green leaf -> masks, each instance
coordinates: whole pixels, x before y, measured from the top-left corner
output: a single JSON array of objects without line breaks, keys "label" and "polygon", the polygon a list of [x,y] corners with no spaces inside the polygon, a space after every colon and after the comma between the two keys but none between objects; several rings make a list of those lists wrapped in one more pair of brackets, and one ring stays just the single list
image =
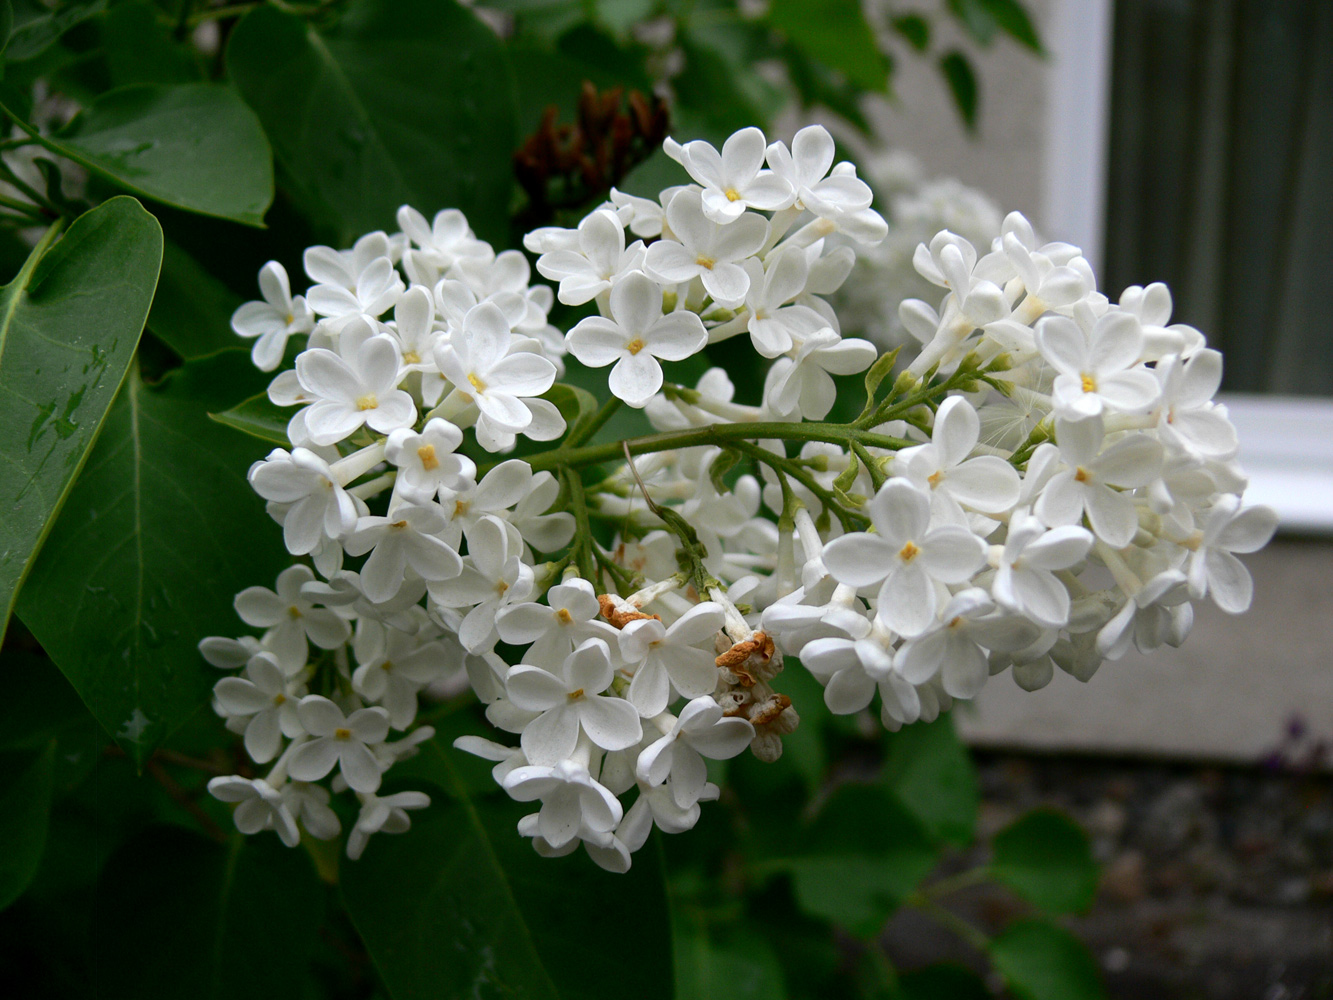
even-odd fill
[{"label": "green leaf", "polygon": [[991,1000],[992,994],[981,977],[964,966],[951,963],[941,963],[899,974],[899,989],[902,1000]]},{"label": "green leaf", "polygon": [[565,383],[556,383],[540,397],[554,404],[571,429],[580,421],[591,417],[597,412],[599,405],[592,393],[581,387]]},{"label": "green leaf", "polygon": [[0,55],[4,52],[10,40],[13,28],[14,15],[11,0],[0,0]]},{"label": "green leaf", "polygon": [[4,784],[0,786],[0,909],[6,908],[23,893],[37,871],[45,845],[51,803],[54,743],[18,770],[7,758],[0,772]]},{"label": "green leaf", "polygon": [[916,819],[894,798],[875,786],[845,785],[833,794],[806,835],[807,854],[774,862],[772,867],[791,873],[795,897],[805,913],[833,921],[853,933],[866,937],[874,935],[935,864],[936,850]]},{"label": "green leaf", "polygon": [[769,19],[773,26],[783,31],[791,42],[831,68],[842,72],[853,82],[869,90],[882,91],[887,89],[887,64],[857,0],[772,0],[769,11]]},{"label": "green leaf", "polygon": [[13,12],[12,29],[4,54],[8,61],[23,61],[39,55],[70,28],[105,9],[106,0],[71,0],[51,7],[29,0],[18,5],[20,10]]},{"label": "green leaf", "polygon": [[22,123],[35,139],[50,150],[67,157],[130,192],[195,213],[229,219],[258,227],[273,198],[272,155],[258,120],[230,88],[218,84],[200,83],[172,85],[140,84],[119,88],[101,95],[55,136],[44,136]]},{"label": "green leaf", "polygon": [[8,648],[0,659],[0,674],[6,689],[6,696],[0,703],[0,748],[7,750],[19,748],[35,749],[89,719],[86,710],[68,682],[46,657],[24,650]]},{"label": "green leaf", "polygon": [[230,318],[243,300],[209,272],[187,252],[169,240],[164,245],[162,272],[147,323],[148,328],[181,356],[188,360],[243,346],[244,342],[230,329]]},{"label": "green leaf", "polygon": [[1068,931],[1044,921],[1028,920],[1012,924],[990,942],[989,951],[992,962],[1005,978],[1010,989],[1020,1000],[1098,1000],[1106,995],[1095,961],[1084,945]]},{"label": "green leaf", "polygon": [[773,946],[758,929],[739,923],[728,926],[711,925],[706,913],[691,910],[673,921],[675,952],[676,997],[680,1000],[695,1000],[699,998],[724,997],[728,1000],[785,1000],[787,992],[778,956]]},{"label": "green leaf", "polygon": [[324,911],[323,892],[304,850],[284,848],[273,835],[235,836],[224,846],[182,829],[152,826],[119,849],[106,863],[91,912],[93,979],[102,1000],[169,998],[300,997],[305,994],[308,961],[317,944],[316,933]]},{"label": "green leaf", "polygon": [[997,26],[996,22],[984,0],[948,0],[948,6],[955,19],[959,21],[968,34],[981,46],[988,46],[993,39]]},{"label": "green leaf", "polygon": [[933,723],[912,725],[888,737],[888,753],[883,778],[884,783],[922,823],[933,837],[962,847],[972,840],[979,802],[978,780],[969,753],[958,739],[950,717],[944,714]]},{"label": "green leaf", "polygon": [[262,382],[241,350],[186,364],[150,386],[133,370],[108,416],[101,437],[20,597],[19,615],[79,693],[95,717],[140,766],[151,750],[208,699],[213,676],[196,651],[199,640],[210,635],[236,635],[239,624],[232,611],[233,595],[245,586],[270,583],[287,560],[277,530],[246,481],[247,468],[268,449],[208,419],[207,412]]},{"label": "green leaf", "polygon": [[428,743],[421,756],[433,755],[450,794],[415,816],[408,835],[375,837],[360,860],[342,866],[342,891],[347,910],[394,1000],[471,996],[497,997],[666,1000],[672,996],[671,938],[662,873],[651,849],[639,852],[628,875],[614,875],[595,868],[583,854],[559,859],[542,859],[515,830],[516,821],[527,809],[502,799],[473,802],[456,779],[450,755],[461,752]]},{"label": "green leaf", "polygon": [[173,42],[169,29],[158,17],[158,8],[147,0],[131,0],[114,5],[101,20],[103,50],[113,87],[141,83],[169,84],[195,82],[201,79],[200,69],[190,55],[191,47]]},{"label": "green leaf", "polygon": [[980,0],[981,5],[999,28],[1021,43],[1038,53],[1044,52],[1040,39],[1028,13],[1020,0]]},{"label": "green leaf", "polygon": [[978,85],[971,64],[961,52],[951,51],[940,58],[939,67],[945,78],[960,114],[969,130],[975,130],[978,104]]},{"label": "green leaf", "polygon": [[893,18],[891,24],[894,30],[907,41],[917,52],[923,52],[929,47],[930,31],[929,22],[922,16],[915,14],[911,14]]},{"label": "green leaf", "polygon": [[53,247],[54,229],[35,249],[16,278],[0,292],[0,400],[0,452],[7,467],[0,481],[0,609],[2,634],[22,584],[85,461],[133,355],[154,292],[162,250],[162,233],[156,221],[132,198],[116,198],[80,217]]},{"label": "green leaf", "polygon": [[227,62],[233,80],[260,117],[289,180],[306,209],[346,239],[366,231],[393,227],[396,208],[409,203],[428,217],[447,206],[462,209],[478,234],[494,242],[507,239],[515,112],[514,87],[501,44],[493,32],[452,0],[354,0],[335,27],[319,32],[299,17],[265,6],[251,12],[237,26],[228,45]]},{"label": "green leaf", "polygon": [[1086,910],[1091,904],[1096,892],[1099,874],[1087,835],[1073,820],[1064,814],[1050,809],[1039,809],[1027,813],[995,836],[993,843],[993,859],[989,867],[991,876],[1019,893],[1039,908],[1052,913],[1060,913]]},{"label": "green leaf", "polygon": [[209,413],[209,417],[214,421],[262,440],[290,449],[291,443],[287,430],[291,412],[279,407],[270,400],[266,392],[261,392],[224,411]]},{"label": "green leaf", "polygon": [[866,373],[864,380],[865,390],[867,398],[867,406],[871,406],[881,383],[893,370],[900,348],[896,348],[879,356]]}]

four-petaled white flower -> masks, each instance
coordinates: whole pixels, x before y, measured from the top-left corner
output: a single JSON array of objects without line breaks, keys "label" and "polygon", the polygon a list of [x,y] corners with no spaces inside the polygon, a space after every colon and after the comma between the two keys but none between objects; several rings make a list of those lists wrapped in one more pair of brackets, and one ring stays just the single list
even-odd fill
[{"label": "four-petaled white flower", "polygon": [[380,787],[383,771],[371,748],[385,741],[390,727],[389,713],[382,707],[361,708],[347,715],[332,701],[319,695],[307,695],[298,705],[298,716],[302,726],[312,739],[294,748],[288,761],[288,771],[292,777],[302,781],[316,781],[325,777],[337,765],[348,787],[358,792],[374,792]]},{"label": "four-petaled white flower", "polygon": [[584,825],[599,833],[608,833],[615,829],[624,814],[618,799],[607,789],[592,778],[586,767],[573,761],[563,759],[553,765],[530,765],[516,768],[505,777],[504,786],[509,795],[519,802],[542,800],[542,807],[538,815],[538,829],[542,837],[555,848],[563,847],[577,836]]},{"label": "four-petaled white flower", "polygon": [[917,485],[930,491],[933,512],[944,520],[962,524],[968,523],[963,507],[983,513],[996,513],[1012,509],[1018,499],[1021,485],[1018,473],[1010,463],[996,456],[968,457],[976,447],[980,436],[980,420],[975,409],[964,397],[956,396],[943,401],[936,414],[931,443],[903,449],[894,458],[893,471],[910,479]]},{"label": "four-petaled white flower", "polygon": [[276,449],[249,470],[248,479],[255,492],[265,499],[285,506],[282,518],[284,542],[292,555],[305,555],[315,550],[324,538],[341,539],[354,527],[358,513],[356,503],[344,489],[328,463],[309,449],[297,447],[289,453],[283,449]]},{"label": "four-petaled white flower", "polygon": [[251,356],[256,367],[263,371],[273,371],[281,363],[288,339],[291,335],[309,333],[314,327],[314,317],[304,298],[291,295],[289,279],[283,266],[275,261],[269,261],[261,268],[258,279],[263,301],[247,302],[236,309],[231,318],[231,328],[239,336],[256,339]]},{"label": "four-petaled white flower", "polygon": [[1149,371],[1137,366],[1143,347],[1143,336],[1139,320],[1129,312],[1113,310],[1100,317],[1089,329],[1064,316],[1049,315],[1036,326],[1036,343],[1043,356],[1058,372],[1053,385],[1053,397],[1057,414],[1072,419],[1100,416],[1104,408],[1126,413],[1147,413],[1157,400],[1160,390],[1156,377]]},{"label": "four-petaled white flower", "polygon": [[669,731],[642,751],[637,760],[635,772],[639,780],[654,786],[663,784],[669,777],[671,794],[677,805],[685,810],[698,802],[707,782],[707,770],[702,758],[729,759],[743,752],[754,738],[754,727],[747,719],[724,717],[722,708],[711,696],[701,696],[687,703]]},{"label": "four-petaled white flower", "polygon": [[562,662],[577,647],[590,638],[600,638],[609,643],[617,641],[617,633],[610,625],[598,619],[600,607],[590,582],[577,578],[552,587],[547,592],[547,604],[529,603],[516,604],[501,610],[495,619],[500,639],[507,643],[519,645],[530,645],[523,657],[524,664],[551,665]]},{"label": "four-petaled white flower", "polygon": [[633,745],[643,738],[639,715],[631,704],[623,699],[601,694],[611,686],[614,675],[607,642],[593,637],[581,644],[554,672],[537,666],[519,665],[511,669],[506,680],[506,688],[512,704],[527,711],[541,713],[522,731],[521,744],[529,762],[539,765],[552,765],[571,757],[582,730],[593,743],[605,750],[620,750]]},{"label": "four-petaled white flower", "polygon": [[766,148],[764,135],[758,128],[750,127],[734,132],[724,143],[721,152],[704,140],[694,140],[681,145],[668,137],[663,147],[668,156],[680,163],[695,181],[702,186],[701,204],[704,214],[715,223],[727,224],[741,217],[748,208],[770,211],[791,205],[796,193],[785,178],[770,170],[763,169]]},{"label": "four-petaled white flower", "polygon": [[385,457],[398,468],[396,487],[405,496],[424,501],[461,491],[469,485],[476,473],[475,463],[467,456],[455,453],[463,439],[462,432],[452,423],[438,417],[430,420],[420,434],[408,427],[392,431],[385,443]]},{"label": "four-petaled white flower", "polygon": [[692,699],[713,692],[717,685],[716,653],[711,648],[714,637],[724,624],[725,616],[722,606],[712,602],[703,602],[693,607],[667,628],[658,618],[643,618],[630,621],[619,632],[619,650],[628,666],[635,669],[628,693],[629,702],[645,717],[655,716],[666,708],[672,688],[684,697]]},{"label": "four-petaled white flower", "polygon": [[707,342],[707,333],[697,314],[685,310],[662,314],[662,294],[658,285],[641,272],[631,272],[615,285],[610,294],[610,319],[596,316],[583,319],[568,333],[567,343],[570,353],[582,363],[591,367],[602,367],[615,363],[607,381],[612,393],[633,407],[643,407],[662,386],[663,375],[659,360],[681,361],[699,352]]},{"label": "four-petaled white flower", "polygon": [[733,307],[742,303],[749,286],[749,277],[740,262],[754,255],[765,244],[769,231],[767,220],[750,212],[723,226],[704,216],[698,189],[686,188],[677,193],[666,208],[666,221],[671,233],[649,246],[645,259],[645,271],[657,281],[668,284],[700,279],[705,290],[720,306]]},{"label": "four-petaled white flower", "polygon": [[1277,526],[1277,516],[1273,508],[1261,505],[1242,509],[1240,498],[1233,495],[1224,495],[1205,516],[1202,526],[1183,542],[1190,551],[1187,572],[1190,594],[1197,600],[1209,595],[1223,611],[1237,615],[1249,608],[1253,594],[1253,583],[1249,572],[1233,553],[1249,553],[1259,550],[1272,538]]},{"label": "four-petaled white flower", "polygon": [[398,594],[404,582],[406,569],[410,566],[423,580],[441,581],[455,578],[462,572],[462,561],[456,550],[441,537],[447,523],[438,504],[403,503],[389,516],[372,515],[360,518],[356,528],[344,543],[350,555],[370,554],[360,572],[361,590],[371,602],[382,603]]},{"label": "four-petaled white flower", "polygon": [[299,679],[286,677],[273,654],[261,651],[251,658],[246,667],[244,677],[239,676],[223,678],[214,685],[214,699],[220,711],[229,717],[244,721],[244,741],[247,752],[256,763],[265,763],[278,755],[284,736],[290,739],[305,733],[295,712],[303,685]]},{"label": "four-petaled white flower", "polygon": [[351,633],[347,622],[331,610],[317,607],[301,593],[303,585],[314,580],[314,574],[307,566],[297,565],[282,571],[275,582],[276,591],[260,586],[252,586],[238,593],[234,602],[237,613],[245,623],[254,627],[267,629],[263,644],[275,652],[280,664],[295,671],[304,667],[308,651],[307,639],[322,648],[333,649],[343,644]]},{"label": "four-petaled white flower", "polygon": [[1093,545],[1093,536],[1082,527],[1067,525],[1048,530],[1039,518],[1030,515],[1025,508],[1020,508],[1011,518],[992,587],[994,597],[1002,606],[1047,628],[1062,628],[1067,624],[1070,610],[1070,597],[1067,587],[1053,574],[1077,565],[1087,554]]},{"label": "four-petaled white flower", "polygon": [[985,560],[985,542],[960,525],[946,524],[931,526],[929,495],[903,478],[885,482],[867,507],[877,534],[854,532],[831,541],[824,547],[823,560],[831,575],[840,582],[859,588],[879,584],[877,614],[889,629],[908,637],[918,635],[932,624],[938,604],[936,583],[958,584],[967,580]]},{"label": "four-petaled white flower", "polygon": [[392,337],[376,334],[364,340],[350,361],[331,350],[316,348],[305,350],[297,360],[297,373],[302,387],[318,400],[305,409],[305,425],[313,442],[320,445],[334,445],[365,425],[383,434],[414,424],[418,414],[411,396],[397,387],[401,378],[399,352]]},{"label": "four-petaled white flower", "polygon": [[287,847],[296,847],[301,839],[295,818],[280,791],[263,779],[250,779],[237,775],[213,777],[208,783],[208,792],[222,802],[239,803],[233,813],[233,820],[240,833],[251,835],[266,829],[273,829]]}]

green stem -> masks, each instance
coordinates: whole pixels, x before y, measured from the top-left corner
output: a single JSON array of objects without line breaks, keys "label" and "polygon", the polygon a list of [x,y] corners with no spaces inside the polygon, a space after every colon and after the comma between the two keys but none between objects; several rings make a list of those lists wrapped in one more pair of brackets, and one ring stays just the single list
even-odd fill
[{"label": "green stem", "polygon": [[587,500],[584,486],[578,472],[567,466],[562,472],[569,491],[569,504],[576,523],[574,545],[575,559],[581,576],[588,581],[596,583],[597,575],[592,549],[593,541],[588,514]]},{"label": "green stem", "polygon": [[576,426],[564,443],[564,447],[572,447],[580,445],[589,440],[610,420],[623,404],[621,399],[613,395],[592,416],[587,423],[581,426]]},{"label": "green stem", "polygon": [[742,423],[713,424],[699,428],[648,435],[617,442],[571,448],[564,444],[550,451],[526,457],[534,471],[568,468],[579,468],[611,462],[624,457],[626,444],[632,456],[685,448],[772,439],[803,442],[818,441],[848,446],[854,440],[864,446],[896,450],[911,446],[913,442],[872,432],[850,425],[819,422],[752,422]]},{"label": "green stem", "polygon": [[978,951],[986,953],[989,943],[989,938],[985,933],[944,907],[915,893],[906,900],[906,904],[928,915],[938,923],[951,931]]},{"label": "green stem", "polygon": [[845,531],[852,532],[871,522],[867,516],[856,511],[848,510],[831,491],[822,486],[809,472],[789,459],[774,454],[747,441],[736,441],[730,446],[769,466],[780,474],[785,473],[799,482],[818,498],[827,510],[837,516]]}]

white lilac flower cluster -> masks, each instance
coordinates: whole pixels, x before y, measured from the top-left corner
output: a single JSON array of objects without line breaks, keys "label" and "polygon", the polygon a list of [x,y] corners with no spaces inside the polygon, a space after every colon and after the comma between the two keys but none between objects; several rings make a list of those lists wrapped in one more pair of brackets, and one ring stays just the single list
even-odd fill
[{"label": "white lilac flower cluster", "polygon": [[[824,685],[829,710],[863,712],[879,693],[879,716],[890,729],[938,714],[1008,667],[1021,687],[1041,688],[1057,666],[1086,681],[1104,659],[1185,639],[1194,601],[1208,597],[1232,613],[1249,605],[1251,580],[1234,554],[1262,547],[1276,527],[1271,510],[1241,507],[1236,435],[1215,395],[1222,361],[1193,328],[1170,324],[1171,300],[1163,285],[1129,289],[1112,304],[1075,246],[1038,243],[1024,218],[1011,214],[987,253],[946,230],[915,250],[915,267],[943,296],[899,307],[923,349],[897,377],[869,342],[843,338],[827,297],[849,276],[857,247],[885,237],[870,191],[820,127],[805,128],[789,147],[745,128],[717,150],[703,141],[665,147],[694,181],[648,200],[615,192],[574,229],[538,229],[524,241],[558,291],[531,285],[526,257],[478,241],[459,212],[399,211],[401,234],[370,233],[348,251],[311,247],[303,263],[313,285],[296,297],[279,263],[260,272],[264,301],[243,305],[232,321],[265,371],[279,367],[292,334],[309,334],[304,348],[269,388],[272,402],[292,408],[288,440],[248,474],[300,564],[236,597],[237,614],[262,635],[200,643],[211,664],[239,672],[216,683],[214,705],[267,775],[211,781],[245,833],[273,828],[286,843],[340,833],[329,789],[360,801],[346,849],[356,858],[374,832],[404,832],[423,792],[380,793],[384,772],[434,734],[418,717],[419,700],[470,685],[506,742],[465,735],[454,745],[493,762],[496,783],[535,810],[518,824],[541,854],[564,855],[582,844],[598,865],[623,872],[654,826],[672,834],[694,826],[702,802],[718,797],[705,762],[751,752],[772,762],[799,715],[779,686],[785,656],[797,657]],[[726,372],[714,367],[693,388],[666,381],[662,365],[747,335],[765,372],[760,405],[738,404]],[[558,379],[568,354],[589,368],[611,367],[601,409],[574,415]],[[589,443],[621,403],[644,409],[659,434],[627,442]],[[865,408],[848,423],[827,422],[844,376],[867,371]],[[554,299],[593,312],[563,334],[546,321]],[[519,436],[556,444],[504,460]]]}]

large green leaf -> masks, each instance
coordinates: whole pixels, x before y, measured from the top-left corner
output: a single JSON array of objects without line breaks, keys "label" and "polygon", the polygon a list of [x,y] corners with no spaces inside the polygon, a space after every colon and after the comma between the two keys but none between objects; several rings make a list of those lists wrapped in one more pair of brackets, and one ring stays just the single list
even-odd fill
[{"label": "large green leaf", "polygon": [[248,466],[267,451],[266,447],[213,422],[207,413],[262,383],[242,350],[186,364],[156,385],[147,385],[133,370],[109,414],[102,435],[22,593],[18,613],[106,729],[138,762],[207,699],[213,677],[196,652],[196,643],[208,634],[235,635],[240,625],[231,609],[234,593],[251,584],[269,584],[286,560],[278,531],[245,481]]},{"label": "large green leaf", "polygon": [[223,411],[210,413],[210,418],[219,423],[264,441],[289,449],[292,445],[286,429],[293,411],[277,407],[265,392],[254,395]]},{"label": "large green leaf", "polygon": [[139,84],[119,88],[101,95],[54,137],[29,131],[44,146],[80,164],[130,192],[193,212],[260,226],[273,197],[272,154],[258,119],[230,88],[217,84]]},{"label": "large green leaf", "polygon": [[376,838],[359,861],[342,866],[341,884],[348,911],[394,1000],[449,997],[561,998],[667,1000],[672,996],[671,936],[662,871],[651,848],[637,854],[631,873],[616,876],[594,867],[583,854],[559,859],[541,859],[515,830],[515,822],[527,809],[503,799],[468,799],[450,756],[460,752],[431,742],[423,752],[427,764],[452,793],[415,818],[408,834]]},{"label": "large green leaf", "polygon": [[858,0],[772,0],[769,11],[769,20],[787,35],[791,42],[830,67],[841,72],[852,82],[868,90],[884,91],[887,87],[888,66]]},{"label": "large green leaf", "polygon": [[961,846],[971,841],[978,811],[979,792],[976,772],[968,752],[958,739],[951,718],[946,715],[929,724],[918,723],[888,737],[888,754],[883,777],[885,784],[922,823],[932,835],[942,840]]},{"label": "large green leaf", "polygon": [[990,959],[1004,977],[1012,993],[1020,1000],[1100,1000],[1105,994],[1096,963],[1086,946],[1068,931],[1056,925],[1040,920],[1027,920],[1012,924],[989,942]]},{"label": "large green leaf", "polygon": [[807,852],[760,866],[791,873],[796,900],[806,914],[830,920],[860,936],[872,937],[933,866],[937,852],[917,820],[892,796],[875,786],[845,785],[832,795],[806,834]]},{"label": "large green leaf", "polygon": [[223,846],[181,829],[153,826],[115,852],[106,865],[93,902],[93,971],[98,995],[105,1000],[154,1000],[158,998],[295,998],[306,994],[309,956],[317,944],[316,932],[323,914],[323,893],[305,851],[284,848],[272,834],[233,838]]},{"label": "large green leaf", "polygon": [[1093,902],[1098,882],[1098,870],[1087,835],[1070,817],[1051,809],[1038,809],[1024,815],[996,835],[993,842],[993,859],[989,867],[991,876],[1018,892],[1038,907],[1052,913],[1084,910]]},{"label": "large green leaf", "polygon": [[7,907],[21,894],[36,873],[45,844],[51,802],[54,743],[34,758],[29,757],[18,766],[7,756],[0,767],[0,909]]},{"label": "large green leaf", "polygon": [[209,272],[187,252],[169,240],[164,245],[162,272],[147,323],[149,329],[184,358],[191,359],[246,345],[230,328],[230,317],[243,300]]},{"label": "large green leaf", "polygon": [[19,590],[96,437],[135,350],[154,293],[162,251],[162,233],[156,221],[132,198],[115,198],[79,218],[53,247],[54,230],[39,244],[14,280],[0,292],[0,456],[4,464],[0,487],[0,632],[2,635]]},{"label": "large green leaf", "polygon": [[343,18],[329,30],[317,30],[298,17],[265,5],[247,15],[235,29],[226,52],[230,75],[262,120],[288,180],[307,210],[346,239],[365,231],[393,227],[396,208],[407,202],[429,217],[444,207],[462,208],[479,234],[494,241],[506,237],[512,176],[515,106],[514,87],[503,49],[494,33],[452,0],[353,0]]},{"label": "large green leaf", "polygon": [[107,0],[71,0],[55,5],[47,5],[35,0],[21,0],[13,4],[12,21],[13,29],[4,53],[8,60],[16,61],[29,59],[40,54],[66,31],[80,22],[98,13],[106,7]]}]

